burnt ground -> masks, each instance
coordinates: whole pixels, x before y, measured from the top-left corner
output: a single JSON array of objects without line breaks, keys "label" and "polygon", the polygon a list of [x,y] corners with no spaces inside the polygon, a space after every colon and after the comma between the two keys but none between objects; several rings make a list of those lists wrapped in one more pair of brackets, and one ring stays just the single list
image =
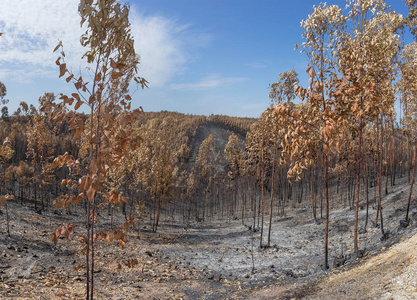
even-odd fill
[{"label": "burnt ground", "polygon": [[[206,223],[197,223],[187,229],[180,223],[165,218],[157,233],[150,233],[146,224],[137,224],[127,233],[129,241],[123,250],[116,244],[99,243],[96,252],[95,290],[97,299],[290,299],[294,298],[331,299],[343,299],[394,298],[408,288],[412,297],[413,288],[400,277],[409,273],[417,257],[412,253],[417,231],[417,203],[413,202],[410,223],[407,227],[399,225],[404,216],[409,186],[403,178],[384,198],[384,226],[387,234],[382,241],[379,225],[375,223],[376,210],[370,207],[370,221],[366,232],[360,231],[359,244],[364,257],[357,259],[353,253],[353,235],[354,211],[347,208],[332,209],[330,219],[329,256],[330,270],[322,270],[323,256],[324,222],[314,223],[310,208],[300,208],[282,215],[274,215],[270,248],[259,248],[260,233],[250,230],[238,220],[221,219]],[[83,219],[75,214],[64,214],[58,211],[50,210],[38,215],[27,203],[22,205],[19,201],[9,201],[11,237],[6,235],[6,217],[3,209],[0,218],[0,299],[84,299],[85,279],[84,256],[79,238],[83,233]],[[56,228],[71,222],[77,226],[69,242],[62,237],[55,247],[51,241],[51,234]],[[110,230],[110,217],[103,213],[98,230]],[[343,256],[346,261],[341,267],[333,267],[335,256]],[[366,283],[365,278],[380,279],[381,288],[375,289],[376,283]],[[361,229],[364,225],[365,209],[359,211]],[[130,269],[126,263],[135,258],[139,263]],[[356,295],[348,294],[355,288]],[[385,269],[379,267],[385,263]]]}]

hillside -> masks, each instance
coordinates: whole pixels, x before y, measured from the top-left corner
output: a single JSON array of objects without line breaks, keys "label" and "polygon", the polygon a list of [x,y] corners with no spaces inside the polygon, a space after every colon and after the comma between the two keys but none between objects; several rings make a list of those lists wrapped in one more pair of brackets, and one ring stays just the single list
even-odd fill
[{"label": "hillside", "polygon": [[329,299],[327,300],[339,299],[416,299],[417,293],[415,278],[417,278],[417,234],[415,233],[410,237],[403,237],[399,243],[387,248],[382,249],[381,253],[375,256],[358,263],[353,267],[347,270],[338,270],[331,272],[329,276],[316,281],[312,281],[305,283],[299,283],[292,285],[286,285],[282,287],[273,287],[267,288],[255,293],[252,297],[260,299]]},{"label": "hillside", "polygon": [[[186,159],[190,169],[194,166],[200,146],[204,140],[208,138],[211,133],[214,137],[213,159],[219,152],[223,155],[225,147],[228,142],[230,134],[232,133],[236,134],[241,142],[241,147],[244,148],[246,136],[252,124],[256,122],[256,119],[252,118],[243,118],[220,115],[201,116],[199,115],[188,115],[175,112],[162,111],[160,112],[145,112],[140,115],[136,126],[140,126],[153,119],[163,120],[164,118],[171,117],[178,120],[179,126],[184,126],[186,129],[186,135],[188,138],[188,146],[190,149],[189,157]],[[220,168],[224,169],[226,163],[224,159]]]},{"label": "hillside", "polygon": [[208,138],[210,134],[214,134],[214,149],[213,154],[217,155],[218,152],[223,153],[231,133],[232,132],[236,133],[243,144],[246,137],[240,131],[236,131],[229,127],[223,124],[216,122],[206,122],[198,127],[195,132],[191,139],[191,150],[189,162],[191,164],[195,163],[200,146],[204,140]]}]

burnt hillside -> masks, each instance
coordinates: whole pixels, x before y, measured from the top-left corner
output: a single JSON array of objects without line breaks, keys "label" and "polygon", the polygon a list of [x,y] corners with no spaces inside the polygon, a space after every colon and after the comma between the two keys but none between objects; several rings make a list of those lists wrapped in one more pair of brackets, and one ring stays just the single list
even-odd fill
[{"label": "burnt hillside", "polygon": [[210,121],[199,126],[190,140],[190,148],[191,148],[189,161],[190,165],[195,163],[200,146],[203,141],[208,138],[210,134],[214,134],[214,155],[217,155],[219,151],[223,154],[226,146],[228,142],[229,137],[232,132],[236,134],[243,143],[245,140],[245,135],[241,132],[233,129],[228,126],[218,122],[210,122]]}]

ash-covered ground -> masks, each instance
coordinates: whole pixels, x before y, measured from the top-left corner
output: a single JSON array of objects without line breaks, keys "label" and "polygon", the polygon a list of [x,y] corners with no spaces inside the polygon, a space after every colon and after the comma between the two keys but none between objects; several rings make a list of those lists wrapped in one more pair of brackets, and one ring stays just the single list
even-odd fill
[{"label": "ash-covered ground", "polygon": [[[187,229],[179,222],[164,219],[157,233],[149,232],[147,224],[138,224],[128,233],[129,241],[123,250],[116,244],[99,243],[96,253],[95,286],[97,299],[248,299],[265,298],[260,291],[280,288],[295,284],[301,288],[283,291],[282,298],[301,297],[314,291],[305,289],[305,284],[312,287],[316,281],[337,270],[352,268],[403,239],[413,236],[416,232],[416,202],[412,202],[411,221],[407,227],[401,226],[400,221],[404,218],[409,186],[404,179],[397,183],[383,199],[384,227],[387,234],[381,239],[380,222],[375,223],[376,209],[371,206],[367,231],[363,230],[366,212],[364,202],[359,213],[359,247],[364,257],[357,259],[353,252],[354,211],[347,208],[331,209],[330,216],[329,249],[330,270],[323,270],[324,252],[324,219],[317,224],[312,217],[311,208],[288,209],[285,215],[274,215],[271,236],[271,248],[259,248],[260,231],[248,230],[252,220],[247,219],[244,226],[240,220],[227,219],[193,224]],[[6,218],[4,208],[0,217],[0,298],[5,299],[84,299],[85,280],[84,255],[79,238],[84,232],[84,221],[82,216],[64,214],[51,210],[38,215],[27,202],[9,201],[9,208],[11,237],[6,235]],[[68,223],[76,224],[76,228],[69,241],[61,238],[55,247],[51,240],[51,235],[58,227]],[[106,215],[101,215],[104,225],[99,225],[98,230],[109,230],[110,218]],[[334,266],[335,256],[347,261],[340,267]],[[136,259],[138,264],[130,268],[127,261]],[[264,245],[268,234],[266,221],[264,229]]]}]

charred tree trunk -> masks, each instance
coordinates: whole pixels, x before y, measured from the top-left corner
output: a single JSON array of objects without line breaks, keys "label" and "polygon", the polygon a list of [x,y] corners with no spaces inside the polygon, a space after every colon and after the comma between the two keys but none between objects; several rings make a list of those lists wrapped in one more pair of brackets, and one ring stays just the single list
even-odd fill
[{"label": "charred tree trunk", "polygon": [[417,154],[417,144],[416,142],[414,155],[413,162],[413,169],[411,182],[409,195],[407,205],[406,215],[405,218],[405,222],[409,223],[409,213],[411,201],[411,199],[413,191],[413,187],[415,179],[416,168]]},{"label": "charred tree trunk", "polygon": [[275,163],[276,147],[274,143],[272,167],[271,193],[270,204],[270,210],[269,223],[268,234],[267,247],[270,247],[270,240],[272,224],[273,206],[274,185],[275,169]]},{"label": "charred tree trunk", "polygon": [[366,233],[367,228],[369,213],[369,197],[368,180],[368,164],[365,158],[364,162],[365,170],[365,177],[366,183],[365,181],[366,187],[366,216],[364,228],[364,229]]},{"label": "charred tree trunk", "polygon": [[310,167],[310,188],[311,194],[312,208],[314,221],[317,223],[316,210],[315,196],[314,189],[314,182],[313,169],[314,168]]},{"label": "charred tree trunk", "polygon": [[[379,135],[379,127],[377,124],[377,132],[378,130],[377,137],[377,175],[378,181],[377,186],[378,184],[378,211],[380,215],[381,223],[381,232],[382,236],[384,236],[383,219],[383,215],[381,199],[381,181],[382,165],[380,156],[381,156],[380,150]],[[382,142],[382,138],[381,136],[381,140]]]},{"label": "charred tree trunk", "polygon": [[361,158],[361,154],[362,134],[362,120],[360,120],[359,138],[358,145],[357,167],[357,171],[356,192],[355,214],[354,237],[354,250],[357,256],[358,256],[358,220],[359,204],[360,186],[360,176]]},{"label": "charred tree trunk", "polygon": [[392,127],[392,136],[393,134],[392,141],[392,148],[391,146],[392,152],[391,171],[391,186],[393,186],[395,185],[396,169],[396,157],[395,152],[396,146],[395,133],[394,122],[393,119],[391,123]]},{"label": "charred tree trunk", "polygon": [[261,226],[260,231],[261,229],[260,238],[260,248],[262,248],[263,244],[263,238],[264,220],[264,162],[263,151],[263,138],[262,141],[261,160],[261,200],[260,198],[261,206]]},{"label": "charred tree trunk", "polygon": [[329,204],[328,185],[328,159],[327,154],[324,155],[325,175],[325,183],[326,203],[326,217],[325,236],[325,255],[324,268],[327,269],[329,268],[328,261],[328,242],[329,222]]}]

